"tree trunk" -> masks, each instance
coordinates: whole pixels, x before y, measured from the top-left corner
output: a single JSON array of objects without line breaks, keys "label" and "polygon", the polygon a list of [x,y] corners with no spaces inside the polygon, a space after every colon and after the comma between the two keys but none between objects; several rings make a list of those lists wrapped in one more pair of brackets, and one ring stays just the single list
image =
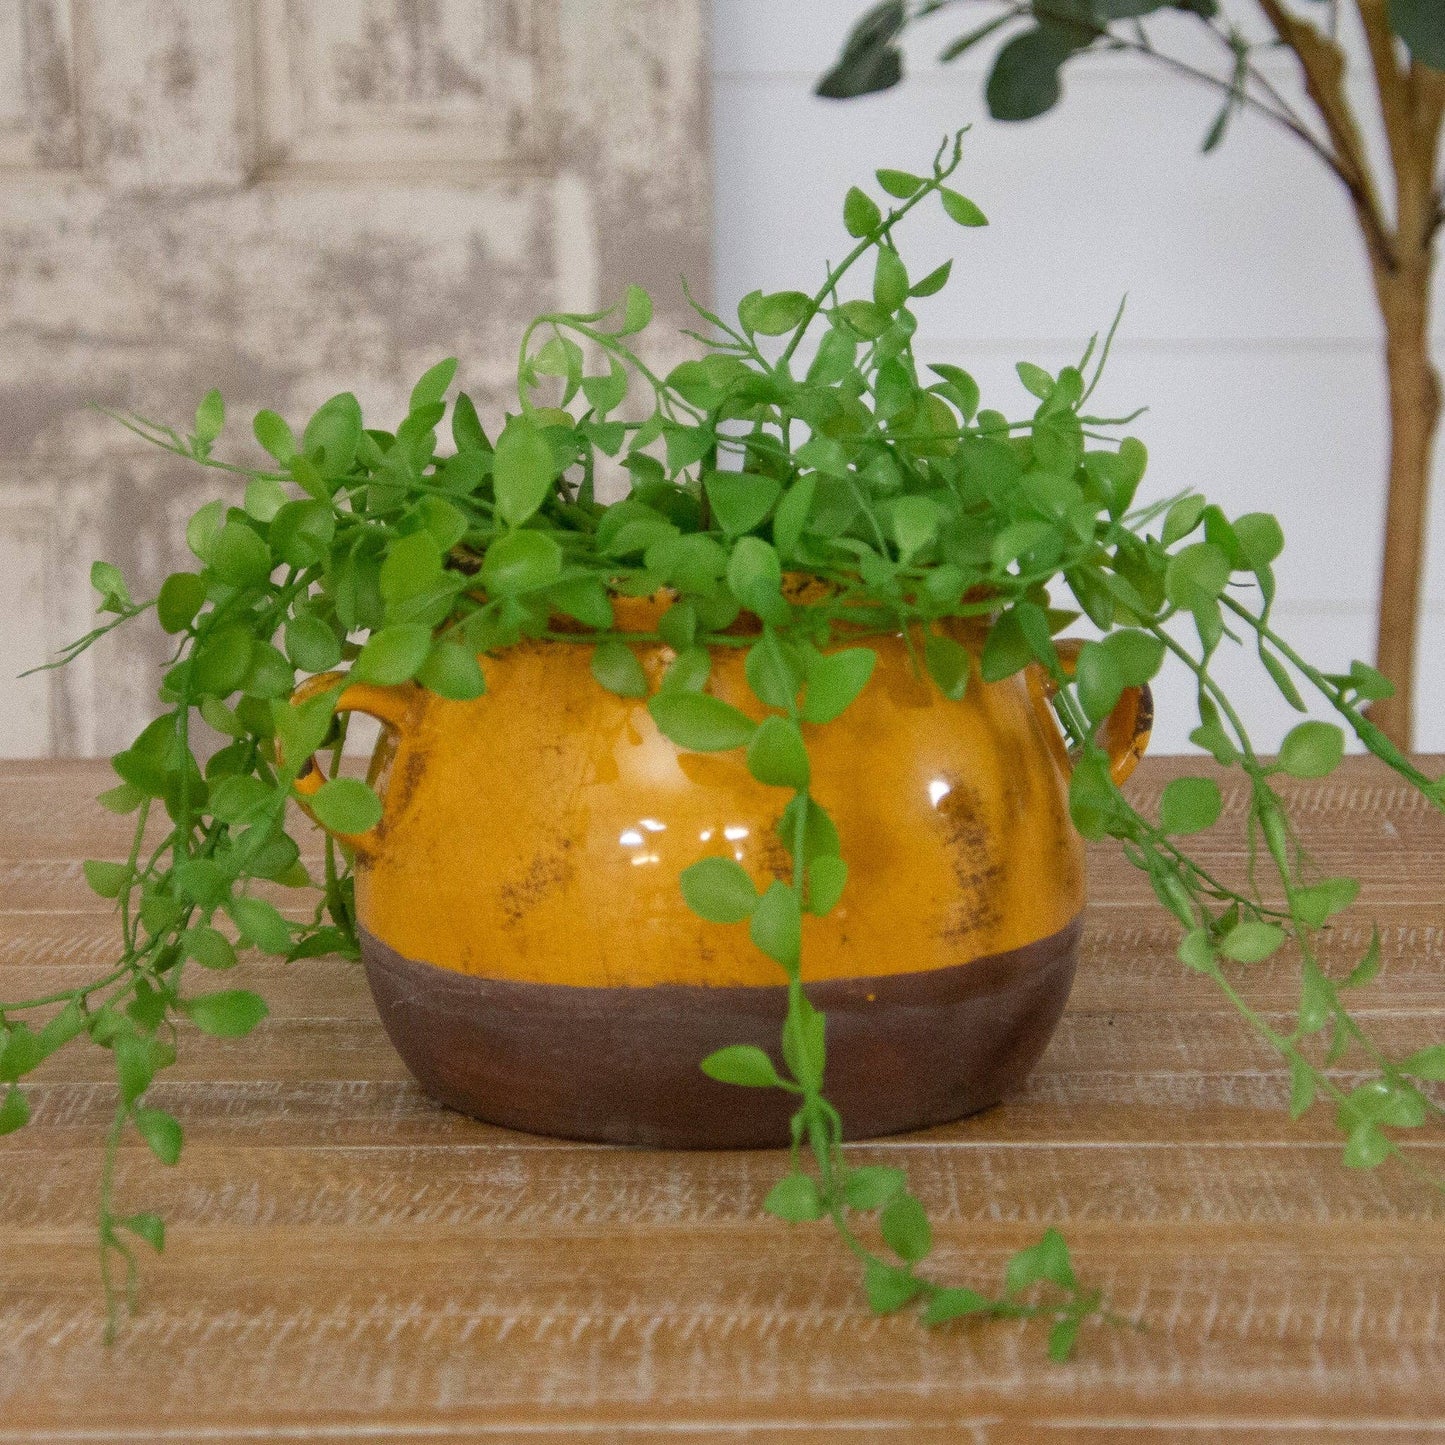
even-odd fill
[{"label": "tree trunk", "polygon": [[1428,497],[1434,444],[1441,408],[1441,388],[1430,354],[1429,317],[1432,258],[1428,241],[1421,253],[1401,257],[1393,270],[1376,269],[1375,283],[1386,334],[1386,358],[1391,432],[1389,476],[1375,665],[1396,687],[1395,695],[1370,707],[1370,718],[1403,750],[1411,746]]}]

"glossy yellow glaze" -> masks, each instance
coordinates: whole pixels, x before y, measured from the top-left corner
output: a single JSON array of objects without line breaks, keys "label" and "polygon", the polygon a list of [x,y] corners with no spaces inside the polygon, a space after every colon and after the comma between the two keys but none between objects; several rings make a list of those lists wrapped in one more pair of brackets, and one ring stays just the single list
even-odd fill
[{"label": "glossy yellow glaze", "polygon": [[[415,688],[348,687],[341,705],[381,715],[389,727],[380,782],[386,811],[375,833],[354,838],[362,925],[404,956],[487,977],[582,985],[777,984],[781,973],[748,940],[746,927],[703,923],[681,901],[677,875],[702,856],[731,855],[761,887],[789,869],[775,826],[789,793],[754,782],[740,752],[705,755],[681,752],[658,732],[643,702],[606,694],[589,675],[589,643],[530,642],[483,662],[489,691],[470,703],[446,701]],[[842,901],[829,917],[805,922],[805,979],[893,974],[955,965],[1036,941],[1063,928],[1084,906],[1083,848],[1066,815],[1067,753],[1036,678],[984,685],[975,672],[963,701],[950,702],[918,678],[902,638],[873,638],[880,659],[869,685],[841,719],[808,732],[815,794],[837,824],[851,873]],[[742,648],[717,647],[710,690],[756,717],[763,715],[745,682]],[[656,644],[635,649],[654,687],[673,654]],[[1135,754],[1119,748],[1118,768],[1127,772]]]}]

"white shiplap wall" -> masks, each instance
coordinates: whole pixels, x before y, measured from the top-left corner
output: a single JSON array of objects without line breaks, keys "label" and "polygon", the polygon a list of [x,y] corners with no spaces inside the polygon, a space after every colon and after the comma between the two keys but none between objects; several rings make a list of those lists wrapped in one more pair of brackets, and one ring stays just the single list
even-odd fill
[{"label": "white shiplap wall", "polygon": [[[1378,331],[1365,263],[1340,188],[1296,142],[1246,117],[1216,154],[1201,158],[1198,144],[1215,110],[1213,98],[1138,62],[1088,57],[1066,75],[1065,101],[1045,119],[1007,127],[988,120],[982,101],[983,63],[937,67],[931,57],[961,25],[953,21],[918,36],[906,85],[885,95],[839,104],[810,94],[865,0],[715,0],[713,50],[717,298],[727,311],[751,288],[811,287],[824,261],[847,248],[839,210],[848,184],[869,183],[875,166],[923,169],[942,135],[972,121],[958,183],[992,218],[988,229],[962,232],[930,208],[904,240],[916,276],[949,253],[956,257],[951,286],[920,310],[919,353],[966,366],[981,382],[987,403],[1017,415],[1031,402],[1012,372],[1019,358],[1055,368],[1077,357],[1089,333],[1106,327],[1122,295],[1129,294],[1126,320],[1096,401],[1101,415],[1151,407],[1131,428],[1150,446],[1153,496],[1196,486],[1232,512],[1266,509],[1280,514],[1290,547],[1280,564],[1279,624],[1309,657],[1332,667],[1371,654],[1383,511],[1386,426]],[[1416,740],[1422,750],[1445,751],[1445,499],[1437,499],[1432,518]],[[1183,677],[1167,673],[1158,683],[1158,751],[1187,751],[1193,696]],[[1271,747],[1294,717],[1251,666],[1225,671]],[[1437,305],[1437,334],[1445,336],[1445,312]]]}]

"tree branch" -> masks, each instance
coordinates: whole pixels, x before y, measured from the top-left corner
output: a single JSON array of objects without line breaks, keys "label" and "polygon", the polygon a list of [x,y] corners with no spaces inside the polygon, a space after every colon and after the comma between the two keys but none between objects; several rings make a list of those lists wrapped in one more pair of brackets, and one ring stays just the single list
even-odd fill
[{"label": "tree branch", "polygon": [[[1345,56],[1339,45],[1306,21],[1291,14],[1280,0],[1257,0],[1280,41],[1294,52],[1300,65],[1306,89],[1326,128],[1338,163],[1337,170],[1349,192],[1374,263],[1380,270],[1393,271],[1397,264],[1395,239],[1383,208],[1357,120],[1344,90]],[[1375,0],[1357,0],[1362,6]]]},{"label": "tree branch", "polygon": [[[1277,109],[1246,90],[1240,97],[1243,104],[1282,127],[1312,150],[1325,165],[1348,187],[1350,180],[1333,153],[1303,122],[1254,68],[1250,67],[1249,76],[1280,103]],[[1206,85],[1227,95],[1233,93],[1234,88],[1231,82],[1155,48],[1139,24],[1140,40],[1131,40],[1106,28],[1094,27],[1096,38],[1107,42],[1107,47],[1141,55],[1162,65],[1185,77]],[[1035,6],[1035,13],[1053,16],[1046,8]],[[1070,21],[1077,28],[1082,28],[1082,22]]]}]

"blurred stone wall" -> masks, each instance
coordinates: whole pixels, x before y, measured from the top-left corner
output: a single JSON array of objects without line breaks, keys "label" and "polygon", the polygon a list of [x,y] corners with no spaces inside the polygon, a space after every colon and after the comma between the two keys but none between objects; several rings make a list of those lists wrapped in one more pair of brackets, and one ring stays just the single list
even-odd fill
[{"label": "blurred stone wall", "polygon": [[461,357],[459,380],[491,418],[505,405],[523,324],[543,309],[600,309],[634,281],[654,291],[659,333],[684,320],[679,274],[704,298],[712,280],[705,0],[19,0],[0,0],[0,756],[87,755],[118,750],[151,715],[165,640],[151,622],[133,623],[67,669],[12,681],[93,625],[90,561],[119,563],[139,598],[185,561],[184,518],[229,479],[150,450],[89,404],[132,410],[184,427],[208,387],[221,387],[230,413],[218,457],[254,457],[250,416],[271,406],[298,426],[327,395],[353,389],[373,424],[395,424],[416,375],[444,355]]}]

